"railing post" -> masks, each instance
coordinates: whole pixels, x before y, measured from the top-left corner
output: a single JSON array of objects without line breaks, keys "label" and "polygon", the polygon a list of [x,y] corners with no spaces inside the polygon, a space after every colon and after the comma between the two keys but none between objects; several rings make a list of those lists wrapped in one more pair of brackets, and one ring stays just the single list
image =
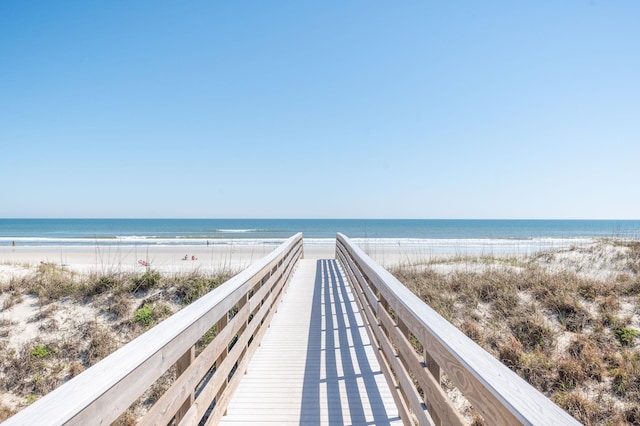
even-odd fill
[{"label": "railing post", "polygon": [[[238,307],[238,312],[242,311],[243,307],[248,303],[249,298],[247,292],[240,300],[237,305]],[[238,336],[242,335],[246,329],[248,324],[248,315],[246,319],[238,332]],[[238,364],[246,354],[247,350],[247,344],[243,349],[241,354],[238,359]],[[243,373],[245,375],[248,370],[248,362],[247,367]]]},{"label": "railing post", "polygon": [[[429,354],[425,348],[424,351],[424,358],[425,366],[433,376],[439,387],[441,384],[441,373],[439,365],[435,361]],[[426,392],[424,395],[424,401],[430,414],[433,421],[436,426],[441,426],[442,424],[441,420],[437,414],[433,409],[433,405],[426,397]]]},{"label": "railing post", "polygon": [[[180,377],[190,365],[191,365],[195,358],[195,346],[192,346],[176,363],[176,377]],[[189,395],[185,400],[182,406],[177,411],[175,416],[177,425],[185,415],[193,403],[194,401],[194,391],[192,390]]]},{"label": "railing post", "polygon": [[[223,349],[215,364],[216,366],[216,371],[218,370],[223,362],[227,356],[229,350],[228,347],[228,342],[225,342]],[[218,321],[216,327],[217,334],[220,334],[221,332],[228,323],[229,319],[228,317],[229,315],[227,311]],[[216,402],[219,401],[227,385],[226,379],[221,386],[216,397]],[[226,415],[226,409],[225,412]]]}]

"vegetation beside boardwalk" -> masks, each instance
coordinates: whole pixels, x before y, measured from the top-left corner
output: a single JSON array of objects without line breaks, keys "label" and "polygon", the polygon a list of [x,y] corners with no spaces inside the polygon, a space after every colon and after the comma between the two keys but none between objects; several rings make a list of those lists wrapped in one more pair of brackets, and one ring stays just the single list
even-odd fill
[{"label": "vegetation beside boardwalk", "polygon": [[[492,257],[441,259],[422,265],[403,266],[392,269],[392,273],[422,299],[476,342],[584,424],[591,425],[640,424],[640,242],[610,240],[591,246],[544,252],[525,258]],[[43,263],[34,268],[31,274],[0,283],[0,421],[62,384],[188,304],[194,301],[231,277],[233,272],[212,274],[162,275],[148,268],[143,273],[76,274],[51,264]],[[133,424],[143,410],[159,398],[174,379],[175,372],[170,370],[147,391],[133,407],[122,415],[117,424]],[[15,312],[29,307],[27,323],[37,328],[39,336],[15,346],[16,331]],[[214,326],[203,338],[197,351],[217,334]],[[478,425],[483,421],[471,412],[470,418]]]},{"label": "vegetation beside boardwalk", "polygon": [[[640,425],[640,242],[604,241],[589,248],[570,248],[563,253],[555,252],[540,253],[525,259],[484,258],[441,261],[426,265],[401,266],[392,270],[393,274],[423,300],[472,339],[585,425]],[[576,261],[555,262],[562,255],[564,259],[582,259],[582,268],[576,268]],[[612,268],[608,278],[595,278],[608,267]],[[449,269],[444,272],[437,265],[448,264]]]},{"label": "vegetation beside boardwalk", "polygon": [[[144,273],[76,274],[52,264],[42,263],[28,276],[10,279],[0,285],[0,317],[0,421],[9,417],[22,408],[69,380],[161,321],[228,280],[233,275],[232,271],[209,274],[195,272],[184,275],[164,276],[148,268]],[[170,370],[127,412],[118,420],[119,424],[132,424],[137,416],[136,412],[158,399],[171,382],[175,373]],[[15,338],[15,311],[22,308],[30,309],[27,322],[38,327],[37,337],[17,347],[9,343]],[[215,330],[211,330],[202,338],[210,341],[215,335]],[[82,321],[87,315],[91,321]]]}]

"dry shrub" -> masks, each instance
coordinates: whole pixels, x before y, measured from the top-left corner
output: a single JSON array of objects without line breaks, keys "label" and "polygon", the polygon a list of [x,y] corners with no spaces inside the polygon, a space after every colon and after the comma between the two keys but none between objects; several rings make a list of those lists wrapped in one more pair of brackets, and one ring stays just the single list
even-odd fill
[{"label": "dry shrub", "polygon": [[512,290],[513,291],[507,291],[501,294],[494,300],[492,304],[493,310],[493,315],[496,320],[502,320],[507,317],[512,316],[514,311],[523,310],[527,308],[521,307],[521,301],[516,291]]},{"label": "dry shrub", "polygon": [[102,275],[100,276],[92,276],[88,278],[86,282],[82,284],[81,292],[84,297],[91,298],[106,293],[110,293],[117,292],[125,287],[123,276],[109,275]]},{"label": "dry shrub", "polygon": [[521,358],[522,366],[520,371],[523,378],[540,391],[545,392],[551,391],[557,381],[557,374],[554,361],[545,354],[539,351],[533,351],[535,352],[523,353]]},{"label": "dry shrub", "polygon": [[79,362],[75,361],[69,365],[68,372],[68,379],[75,377],[84,371],[85,370],[84,366]]},{"label": "dry shrub", "polygon": [[38,268],[34,276],[23,278],[23,286],[29,294],[33,294],[38,296],[40,304],[44,304],[64,298],[73,295],[77,290],[78,286],[75,274],[67,270],[58,267],[54,264],[50,263],[41,263]]},{"label": "dry shrub", "polygon": [[221,284],[228,280],[230,276],[226,274],[222,274],[211,277],[204,277],[195,273],[194,273],[180,277],[176,277],[175,281],[175,296],[181,305],[188,305],[211,291]]},{"label": "dry shrub", "polygon": [[109,297],[107,304],[107,312],[113,315],[113,318],[116,319],[126,318],[129,314],[131,309],[131,296],[125,293],[117,293]]},{"label": "dry shrub", "polygon": [[480,328],[476,322],[466,320],[461,324],[460,328],[462,332],[477,343],[483,342],[484,338],[483,334]]},{"label": "dry shrub", "polygon": [[[545,270],[544,259],[538,257],[517,271],[488,270],[483,273],[469,273],[437,274],[432,270],[423,274],[414,270],[410,273],[396,276],[426,302],[461,329],[468,336],[477,342],[540,391],[548,394],[559,391],[552,399],[585,424],[590,425],[640,424],[640,347],[637,326],[640,309],[640,242],[637,242],[629,263],[635,268],[606,281],[586,279],[573,272],[550,272]],[[561,354],[556,343],[561,338],[568,343]],[[456,306],[455,311],[447,307],[451,298]],[[471,316],[475,312],[482,312],[481,318]],[[551,252],[549,263],[556,262]]]},{"label": "dry shrub", "polygon": [[640,353],[632,350],[625,349],[615,355],[612,360],[612,368],[610,372],[612,379],[612,391],[617,395],[623,399],[632,401],[640,399]]},{"label": "dry shrub", "polygon": [[133,293],[145,292],[153,288],[159,288],[163,286],[163,278],[161,274],[155,271],[148,271],[140,276],[136,276],[132,278],[131,283],[129,290]]},{"label": "dry shrub", "polygon": [[555,347],[555,336],[552,330],[545,322],[544,318],[539,313],[531,313],[527,315],[511,317],[508,321],[511,330],[517,340],[521,342],[524,349],[528,351],[532,350],[549,352]]},{"label": "dry shrub", "polygon": [[58,308],[55,304],[51,304],[46,306],[41,306],[37,313],[28,319],[28,322],[35,322],[40,321],[51,318],[58,310]]},{"label": "dry shrub", "polygon": [[133,411],[136,411],[132,408],[130,408],[121,414],[112,424],[112,426],[133,426],[137,424],[137,418]]},{"label": "dry shrub", "polygon": [[587,376],[583,369],[582,365],[573,358],[560,360],[557,366],[558,382],[561,389],[566,390],[575,388],[578,384],[582,383],[586,380]]},{"label": "dry shrub", "polygon": [[0,404],[0,422],[6,420],[17,412],[16,410],[6,406],[4,404]]},{"label": "dry shrub", "polygon": [[41,396],[53,390],[63,382],[63,377],[59,374],[60,356],[64,354],[63,347],[59,341],[37,341],[26,345],[17,351],[10,351],[5,357],[3,364],[3,387],[7,391],[24,396],[28,395]]},{"label": "dry shrub", "polygon": [[585,375],[590,378],[602,381],[603,377],[606,372],[606,367],[602,356],[601,349],[590,339],[584,335],[579,335],[570,343],[567,349],[567,354],[580,365],[583,370]]},{"label": "dry shrub", "polygon": [[22,302],[23,298],[21,294],[17,293],[18,292],[14,290],[10,290],[6,295],[5,299],[3,300],[2,309],[2,310],[6,310],[17,304]]},{"label": "dry shrub", "polygon": [[516,371],[522,367],[523,347],[521,342],[512,335],[510,335],[507,341],[498,345],[498,352],[500,361],[506,365],[513,370]]},{"label": "dry shrub", "polygon": [[42,322],[38,328],[38,330],[47,333],[51,333],[56,331],[59,329],[59,325],[57,321],[53,318],[51,318],[47,320]]},{"label": "dry shrub", "polygon": [[452,281],[432,270],[419,271],[409,268],[397,268],[392,271],[400,281],[406,284],[409,289],[438,313],[450,321],[453,319],[454,305],[458,299],[452,296],[455,280]]},{"label": "dry shrub", "polygon": [[115,336],[105,327],[95,322],[92,322],[85,325],[83,332],[83,339],[89,342],[86,351],[86,365],[90,366],[96,363],[114,351],[117,347]]},{"label": "dry shrub", "polygon": [[598,309],[600,313],[600,319],[601,323],[605,326],[609,326],[617,324],[618,320],[617,316],[619,309],[619,301],[617,295],[611,295],[606,297],[599,301],[598,305]]},{"label": "dry shrub", "polygon": [[575,332],[581,332],[590,320],[590,314],[583,308],[575,294],[570,294],[566,292],[562,292],[556,295],[547,297],[545,300],[545,306],[552,310],[552,312],[556,313],[560,322],[568,331]]},{"label": "dry shrub", "polygon": [[472,423],[471,421],[470,426],[486,426],[487,424],[485,420],[478,414],[477,413],[473,415]]},{"label": "dry shrub", "polygon": [[628,424],[635,425],[640,425],[640,405],[636,403],[631,405],[626,408],[624,414],[625,420]]},{"label": "dry shrub", "polygon": [[577,391],[565,392],[559,391],[552,396],[552,400],[571,415],[586,426],[597,425],[603,420],[599,408],[595,403],[591,401],[581,393]]}]

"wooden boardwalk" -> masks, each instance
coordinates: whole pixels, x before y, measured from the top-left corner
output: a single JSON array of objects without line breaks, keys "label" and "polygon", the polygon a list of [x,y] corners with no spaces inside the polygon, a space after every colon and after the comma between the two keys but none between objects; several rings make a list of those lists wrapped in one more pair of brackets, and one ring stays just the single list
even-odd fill
[{"label": "wooden boardwalk", "polygon": [[249,363],[247,371],[232,398],[221,424],[226,425],[253,424],[278,424],[377,425],[402,424],[396,407],[365,330],[360,312],[338,262],[333,259],[302,259],[299,264],[285,295],[260,346]]}]

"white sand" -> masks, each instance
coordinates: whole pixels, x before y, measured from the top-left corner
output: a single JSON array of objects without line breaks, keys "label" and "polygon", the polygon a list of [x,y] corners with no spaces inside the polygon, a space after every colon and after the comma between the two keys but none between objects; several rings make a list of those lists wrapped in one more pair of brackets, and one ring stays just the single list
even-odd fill
[{"label": "white sand", "polygon": [[[276,248],[273,243],[263,245],[216,245],[206,246],[200,245],[175,247],[169,246],[114,246],[94,247],[82,246],[78,247],[60,246],[21,246],[0,248],[0,281],[5,281],[12,277],[21,277],[27,274],[41,263],[51,263],[79,273],[98,273],[102,274],[121,271],[145,271],[144,261],[153,269],[161,273],[186,273],[196,271],[206,273],[224,270],[239,271],[258,261]],[[393,247],[374,247],[370,255],[382,264],[387,265],[409,261],[418,261],[422,256],[416,254],[408,255]],[[309,243],[304,241],[304,257],[308,259],[335,258],[335,245]]]}]

